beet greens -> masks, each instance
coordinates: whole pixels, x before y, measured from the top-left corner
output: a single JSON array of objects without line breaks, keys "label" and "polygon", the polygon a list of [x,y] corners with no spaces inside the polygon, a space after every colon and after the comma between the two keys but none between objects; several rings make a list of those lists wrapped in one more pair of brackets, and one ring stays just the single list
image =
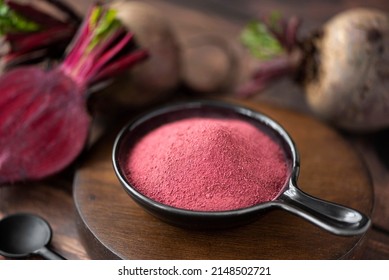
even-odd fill
[{"label": "beet greens", "polygon": [[71,8],[61,1],[43,0],[60,13],[65,14],[65,20],[58,19],[47,13],[38,9],[32,5],[18,3],[14,1],[6,1],[0,0],[0,34],[3,38],[4,44],[8,45],[7,51],[1,56],[7,69],[9,68],[28,63],[38,62],[49,58],[58,59],[62,57],[65,49],[74,35],[81,20]]}]

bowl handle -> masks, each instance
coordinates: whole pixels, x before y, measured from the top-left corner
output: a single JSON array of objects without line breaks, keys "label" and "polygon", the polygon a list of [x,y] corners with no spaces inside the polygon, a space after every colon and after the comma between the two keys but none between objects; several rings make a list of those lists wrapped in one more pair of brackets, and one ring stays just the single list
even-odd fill
[{"label": "bowl handle", "polygon": [[300,190],[293,182],[290,182],[289,188],[279,196],[278,200],[280,203],[276,205],[309,221],[318,226],[334,234],[347,236],[363,234],[369,228],[371,221],[366,215],[356,210],[337,204],[319,199],[309,195]]}]

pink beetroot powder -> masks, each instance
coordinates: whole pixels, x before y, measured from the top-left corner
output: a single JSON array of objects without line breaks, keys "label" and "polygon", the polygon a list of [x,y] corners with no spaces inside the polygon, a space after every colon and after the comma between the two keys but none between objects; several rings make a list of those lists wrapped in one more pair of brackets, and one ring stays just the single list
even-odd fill
[{"label": "pink beetroot powder", "polygon": [[242,120],[193,117],[165,124],[153,130],[140,139],[129,153],[126,165],[126,176],[133,186],[147,197],[164,204],[179,208],[200,211],[220,211],[244,208],[263,202],[273,200],[279,193],[283,187],[289,174],[287,161],[283,150],[274,139],[250,123]]}]

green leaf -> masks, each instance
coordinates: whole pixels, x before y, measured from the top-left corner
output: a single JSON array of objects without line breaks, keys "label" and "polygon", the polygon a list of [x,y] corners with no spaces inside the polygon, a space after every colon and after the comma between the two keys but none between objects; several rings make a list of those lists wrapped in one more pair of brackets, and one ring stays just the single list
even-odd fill
[{"label": "green leaf", "polygon": [[[275,57],[283,52],[283,49],[279,41],[271,34],[264,23],[257,21],[251,21],[245,27],[241,34],[241,41],[245,47],[247,47],[254,57],[263,60],[267,60]],[[276,24],[276,18],[273,17],[272,24]]]},{"label": "green leaf", "polygon": [[36,23],[26,19],[12,10],[5,4],[3,0],[0,0],[0,35],[4,35],[8,33],[25,32],[32,32],[40,30],[40,26]]}]

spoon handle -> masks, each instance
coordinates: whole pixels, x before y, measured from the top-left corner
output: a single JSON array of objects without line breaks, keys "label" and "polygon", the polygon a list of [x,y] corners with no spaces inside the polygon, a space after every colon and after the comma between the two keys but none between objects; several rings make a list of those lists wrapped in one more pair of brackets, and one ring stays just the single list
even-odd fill
[{"label": "spoon handle", "polygon": [[283,193],[280,197],[281,202],[278,206],[286,210],[304,218],[322,228],[335,234],[348,236],[351,235],[356,235],[364,233],[370,225],[371,221],[366,215],[358,211],[341,205],[326,201],[310,196],[302,191],[292,183],[290,183],[289,189]]},{"label": "spoon handle", "polygon": [[44,259],[49,260],[64,260],[66,259],[57,253],[51,250],[46,247],[42,247],[37,253],[38,254],[44,258]]}]

